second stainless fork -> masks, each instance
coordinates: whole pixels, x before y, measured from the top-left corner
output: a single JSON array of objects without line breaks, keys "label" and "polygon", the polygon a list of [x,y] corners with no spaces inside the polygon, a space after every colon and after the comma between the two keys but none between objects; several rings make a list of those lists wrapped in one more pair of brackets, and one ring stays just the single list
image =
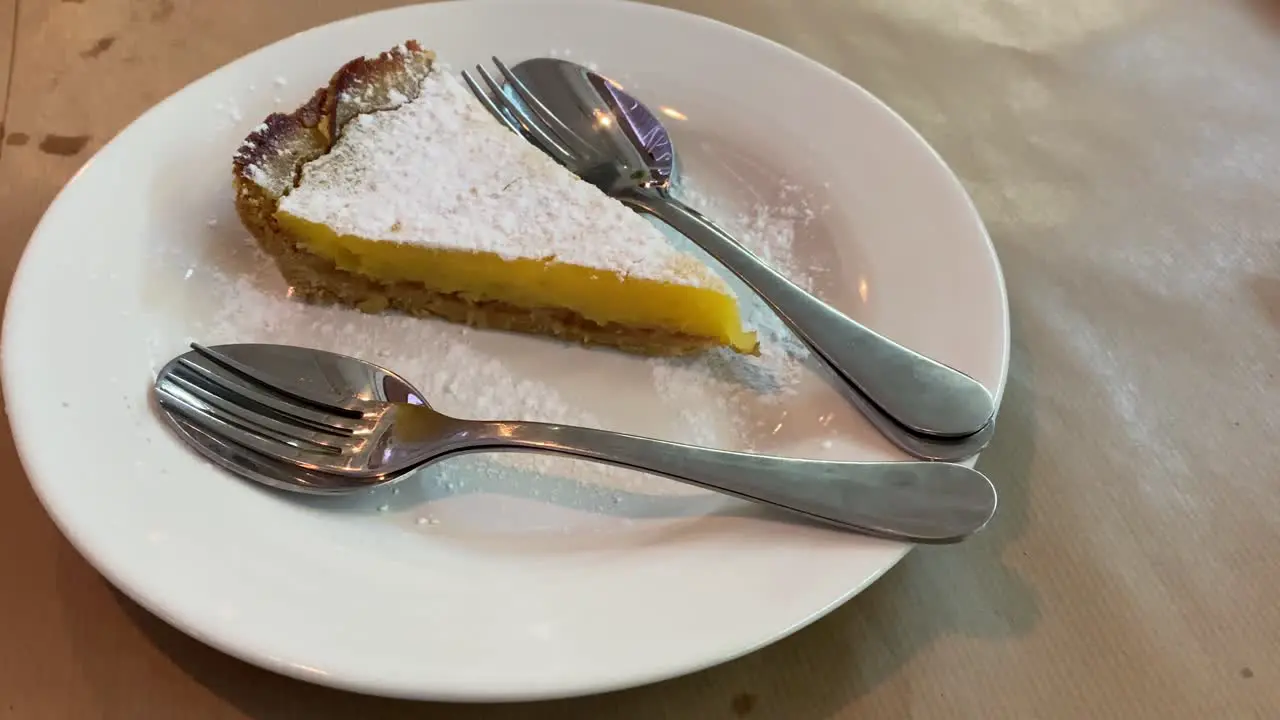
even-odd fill
[{"label": "second stainless fork", "polygon": [[[595,429],[522,421],[469,421],[446,416],[425,405],[356,399],[322,403],[293,394],[212,349],[196,348],[163,368],[154,387],[159,404],[209,435],[335,480],[348,478],[353,488],[369,488],[371,479],[388,477],[462,453],[489,451],[528,451],[561,454],[651,473],[775,507],[849,530],[906,541],[935,543],[956,542],[983,527],[995,511],[996,493],[986,476],[964,466],[938,463],[839,462],[766,456],[697,447]],[[342,361],[368,365],[353,357]]]}]

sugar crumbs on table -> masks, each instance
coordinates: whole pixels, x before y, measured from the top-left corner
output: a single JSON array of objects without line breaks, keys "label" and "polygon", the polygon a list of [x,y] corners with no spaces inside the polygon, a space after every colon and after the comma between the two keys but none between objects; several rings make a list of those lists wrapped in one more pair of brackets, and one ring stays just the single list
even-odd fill
[{"label": "sugar crumbs on table", "polygon": [[377,508],[379,512],[386,512],[390,509],[390,505],[385,504],[378,506],[378,508]]}]

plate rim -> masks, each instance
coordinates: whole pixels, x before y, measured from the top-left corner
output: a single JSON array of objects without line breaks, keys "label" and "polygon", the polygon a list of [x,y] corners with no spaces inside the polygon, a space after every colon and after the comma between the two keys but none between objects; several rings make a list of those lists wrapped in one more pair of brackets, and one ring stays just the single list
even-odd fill
[{"label": "plate rim", "polygon": [[[790,626],[765,634],[760,640],[733,653],[679,663],[664,663],[646,675],[632,675],[590,685],[570,682],[521,692],[426,692],[406,686],[376,686],[339,676],[319,675],[235,643],[216,633],[208,632],[168,610],[122,577],[118,567],[108,560],[56,509],[60,506],[49,494],[50,486],[37,478],[51,474],[39,472],[37,441],[24,430],[19,415],[25,412],[25,404],[12,402],[17,382],[12,338],[15,315],[26,310],[13,300],[29,293],[33,246],[45,235],[45,228],[85,169],[132,128],[212,76],[278,46],[304,36],[367,20],[371,17],[416,12],[428,7],[468,5],[476,7],[513,5],[520,0],[446,0],[442,2],[413,4],[353,15],[292,33],[245,53],[192,80],[155,103],[119,130],[74,172],[55,195],[31,233],[13,273],[0,332],[0,383],[18,461],[38,501],[64,538],[111,585],[147,611],[197,641],[254,666],[306,682],[359,693],[407,699],[476,702],[513,702],[578,697],[642,686],[690,674],[736,660],[798,632],[851,600],[897,565],[915,546],[901,543],[895,558],[836,598]],[[993,393],[998,416],[1008,382],[1012,340],[1008,293],[1003,268],[993,239],[973,199],[953,169],[919,131],[884,101],[849,77],[786,45],[714,18],[679,9],[624,0],[613,0],[614,4],[645,8],[645,12],[675,16],[681,21],[702,24],[737,35],[742,40],[768,46],[835,78],[898,122],[933,159],[957,191],[985,241],[991,260],[1000,301],[1002,341],[999,378]],[[553,0],[552,5],[602,5],[598,0]],[[975,466],[979,455],[962,463]]]}]

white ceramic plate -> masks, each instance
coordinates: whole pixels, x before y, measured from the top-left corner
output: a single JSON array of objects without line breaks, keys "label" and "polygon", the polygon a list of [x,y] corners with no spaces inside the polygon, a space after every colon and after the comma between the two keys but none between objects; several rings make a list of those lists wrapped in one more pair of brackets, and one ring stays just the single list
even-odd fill
[{"label": "white ceramic plate", "polygon": [[[649,103],[666,108],[687,171],[704,202],[791,270],[810,276],[819,292],[864,322],[971,374],[999,394],[1008,362],[1007,310],[998,263],[980,220],[957,180],[920,137],[878,101],[842,77],[776,44],[706,19],[645,5],[563,1],[442,3],[385,11],[318,28],[262,49],[199,80],[142,116],[92,159],[53,203],[27,248],[9,300],[3,339],[3,384],[17,445],[39,498],[67,537],[109,580],[145,607],[191,635],[247,661],[306,680],[371,693],[420,698],[489,700],[567,696],[642,684],[711,666],[777,640],[830,611],[896,564],[908,547],[793,523],[735,501],[661,480],[564,461],[514,464],[478,457],[427,471],[393,491],[326,503],[271,493],[225,475],[198,459],[160,426],[147,400],[155,369],[194,338],[208,343],[271,340],[324,347],[377,360],[407,374],[439,407],[466,415],[517,413],[785,454],[854,459],[897,456],[825,384],[770,343],[772,366],[657,362],[418,320],[373,317],[290,303],[274,273],[245,241],[231,207],[229,159],[243,136],[271,110],[294,108],[342,62],[415,37],[459,69],[496,54],[509,61],[556,52],[594,63]],[[639,52],[631,39],[639,31],[661,41],[661,52]],[[795,230],[793,245],[771,236]]]}]

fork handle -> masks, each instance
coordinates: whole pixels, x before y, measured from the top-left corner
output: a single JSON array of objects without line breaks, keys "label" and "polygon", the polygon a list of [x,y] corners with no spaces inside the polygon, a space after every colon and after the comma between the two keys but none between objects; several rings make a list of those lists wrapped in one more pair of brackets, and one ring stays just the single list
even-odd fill
[{"label": "fork handle", "polygon": [[704,448],[595,429],[527,422],[467,422],[465,451],[525,450],[561,454],[646,472],[772,506],[839,527],[889,539],[922,543],[954,543],[981,529],[993,515],[997,500],[995,489],[982,473],[961,465],[932,462],[849,462],[786,458]]},{"label": "fork handle", "polygon": [[980,432],[992,421],[995,401],[985,387],[971,377],[905,347],[873,331],[799,287],[748,250],[713,221],[678,200],[655,190],[636,190],[618,195],[618,199],[638,211],[656,216],[701,247],[753,289],[813,352],[828,364],[840,378],[865,397],[874,407],[859,406],[865,413],[879,411],[901,424],[906,432],[942,439],[963,438]]}]

